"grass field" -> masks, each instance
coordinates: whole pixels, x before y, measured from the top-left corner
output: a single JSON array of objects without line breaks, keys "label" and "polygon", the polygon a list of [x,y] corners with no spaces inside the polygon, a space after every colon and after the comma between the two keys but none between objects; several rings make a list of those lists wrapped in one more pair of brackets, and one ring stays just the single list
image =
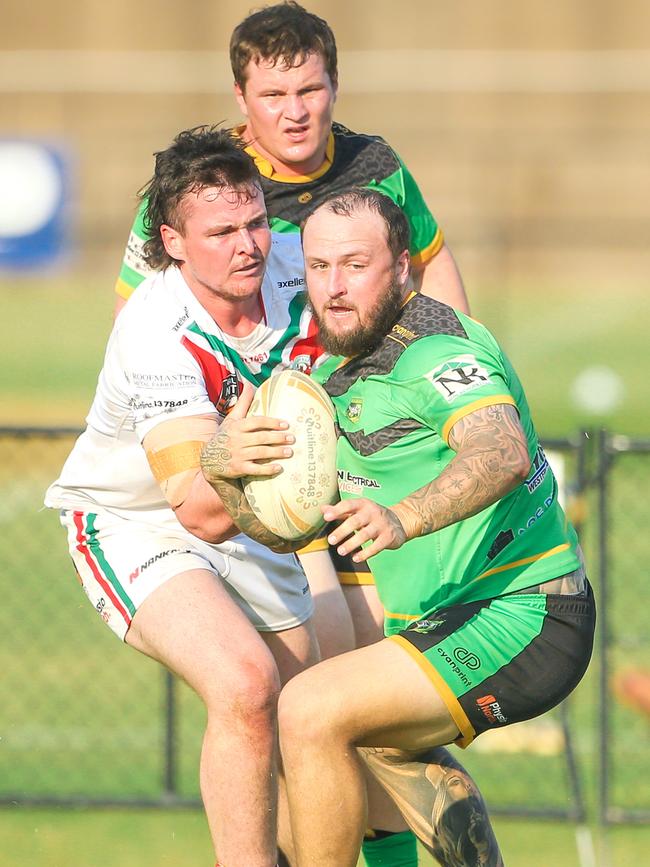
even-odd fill
[{"label": "grass field", "polygon": [[[198,867],[211,865],[210,846],[204,822],[199,814],[175,811],[159,813],[134,810],[100,811],[92,810],[76,811],[30,810],[0,812],[0,839],[3,843],[2,867],[138,867]],[[571,825],[496,819],[495,826],[508,867],[580,867],[575,831]],[[593,841],[599,863],[605,867],[640,867],[647,863],[647,852],[650,845],[650,828],[613,829],[602,837],[595,833]],[[422,854],[420,867],[433,867],[434,861]]]},{"label": "grass field", "polygon": [[[642,349],[646,343],[647,295],[644,287],[600,291],[595,297],[589,286],[581,287],[527,287],[505,293],[496,288],[478,291],[473,295],[474,314],[491,328],[508,352],[524,384],[540,432],[547,436],[564,435],[582,427],[594,427],[601,423],[624,434],[646,436],[650,429],[646,408],[648,364]],[[0,283],[0,300],[4,314],[0,327],[0,424],[81,424],[93,393],[107,335],[111,326],[112,295],[110,274],[88,280],[78,276],[47,281],[24,280]],[[581,371],[594,366],[610,368],[622,381],[624,391],[620,405],[612,415],[590,415],[578,409],[572,401],[572,385]]]},{"label": "grass field", "polygon": [[[99,622],[74,580],[56,515],[39,511],[43,490],[58,471],[72,441],[0,439],[0,556],[4,584],[0,621],[0,658],[12,661],[4,668],[0,722],[0,795],[136,797],[153,798],[161,792],[164,682],[157,667],[123,648]],[[591,297],[588,290],[553,290],[503,294],[486,290],[475,298],[476,315],[490,326],[505,345],[525,385],[541,434],[559,437],[604,421],[610,429],[635,436],[650,436],[647,402],[648,360],[644,357],[646,300],[642,291]],[[79,278],[49,282],[21,281],[0,284],[3,314],[0,331],[0,425],[81,425],[91,399],[112,319],[111,277],[87,282]],[[207,832],[201,814],[181,811],[25,809],[8,807],[0,810],[0,866],[14,867],[154,867],[211,864]],[[613,632],[624,635],[614,655],[616,665],[650,663],[641,564],[648,562],[647,523],[650,517],[638,492],[650,486],[650,460],[632,456],[618,463],[612,478]],[[514,752],[478,749],[482,740],[462,758],[475,774],[490,804],[567,806],[570,797],[562,753],[529,748]],[[616,706],[612,732],[616,762],[611,784],[617,805],[650,807],[650,750],[647,721],[625,708]],[[508,867],[579,866],[571,824],[496,819]],[[571,384],[582,369],[605,364],[621,376],[626,394],[616,414],[610,418],[586,417],[571,402]],[[572,714],[574,735],[590,810],[594,808],[597,770],[596,668],[577,691]],[[203,710],[185,688],[179,690],[177,791],[181,796],[196,798],[196,767]],[[619,828],[595,840],[599,867],[630,867],[647,863],[650,828]],[[588,552],[595,557],[596,543],[592,507],[584,533]]]}]

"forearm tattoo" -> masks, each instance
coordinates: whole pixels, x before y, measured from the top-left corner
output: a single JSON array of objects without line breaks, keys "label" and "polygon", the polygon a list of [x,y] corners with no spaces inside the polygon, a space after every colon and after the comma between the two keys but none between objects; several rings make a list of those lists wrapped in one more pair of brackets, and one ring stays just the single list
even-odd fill
[{"label": "forearm tattoo", "polygon": [[201,454],[201,465],[203,473],[207,481],[211,484],[218,478],[222,478],[227,468],[232,456],[229,446],[229,435],[226,433],[218,433],[204,445]]},{"label": "forearm tattoo", "polygon": [[276,535],[270,530],[256,517],[249,504],[239,480],[216,477],[209,482],[220,498],[226,510],[234,523],[245,535],[278,553],[290,553],[300,549],[307,543],[307,539],[293,540],[286,540]]},{"label": "forearm tattoo", "polygon": [[461,520],[472,516],[504,496],[522,480],[522,467],[529,465],[527,447],[516,409],[509,405],[495,405],[474,412],[454,424],[449,442],[457,454],[436,479],[416,491],[400,502],[396,511],[409,538],[430,533]]},{"label": "forearm tattoo", "polygon": [[258,519],[252,510],[244,493],[241,480],[223,477],[223,472],[227,473],[231,455],[229,447],[229,435],[225,433],[217,433],[203,448],[201,455],[201,465],[204,477],[219,496],[222,503],[233,522],[244,534],[278,553],[290,553],[304,547],[306,540],[286,540],[276,535]]},{"label": "forearm tattoo", "polygon": [[395,802],[407,823],[429,851],[443,867],[503,867],[503,860],[490,821],[485,803],[472,778],[444,747],[437,747],[415,756],[391,749],[360,748],[359,752],[371,771]]}]

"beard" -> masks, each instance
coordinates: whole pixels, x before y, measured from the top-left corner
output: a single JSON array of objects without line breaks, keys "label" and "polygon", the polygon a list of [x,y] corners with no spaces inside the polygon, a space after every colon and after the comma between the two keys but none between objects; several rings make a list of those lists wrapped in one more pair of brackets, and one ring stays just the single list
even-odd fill
[{"label": "beard", "polygon": [[[374,307],[369,311],[365,322],[358,321],[356,326],[350,330],[338,332],[327,325],[324,320],[324,310],[320,313],[311,305],[313,316],[318,326],[320,341],[327,352],[332,355],[351,356],[365,354],[376,348],[398,318],[404,297],[404,288],[394,279],[377,299]],[[354,310],[359,313],[355,306]]]}]

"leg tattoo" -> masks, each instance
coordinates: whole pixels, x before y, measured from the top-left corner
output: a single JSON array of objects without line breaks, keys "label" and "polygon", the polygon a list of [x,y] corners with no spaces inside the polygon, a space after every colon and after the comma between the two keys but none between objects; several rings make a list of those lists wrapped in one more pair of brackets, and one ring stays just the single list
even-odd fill
[{"label": "leg tattoo", "polygon": [[391,749],[359,748],[360,754],[377,779],[395,801],[406,821],[428,850],[443,867],[503,867],[503,862],[483,798],[471,777],[446,749],[441,747],[414,754]]}]

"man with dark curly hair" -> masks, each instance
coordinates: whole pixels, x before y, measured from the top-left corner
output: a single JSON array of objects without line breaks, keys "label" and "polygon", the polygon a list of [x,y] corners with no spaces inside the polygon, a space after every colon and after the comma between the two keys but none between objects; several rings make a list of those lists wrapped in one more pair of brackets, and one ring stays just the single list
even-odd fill
[{"label": "man with dark curly hair", "polygon": [[239,532],[200,469],[201,454],[227,424],[231,430],[255,431],[256,445],[246,452],[235,452],[230,469],[238,476],[269,473],[271,465],[257,466],[252,459],[285,456],[292,440],[284,426],[270,419],[225,418],[245,387],[256,387],[277,369],[295,366],[308,371],[323,354],[302,291],[302,260],[297,237],[272,239],[255,163],[229,131],[201,128],[180,133],[171,146],[157,155],[154,177],[146,188],[147,260],[154,270],[116,320],[85,429],[46,496],[46,505],[60,510],[73,561],[88,599],[119,638],[183,678],[204,702],[208,714],[200,767],[201,790],[217,857],[226,867],[274,867],[276,863],[277,752],[276,705],[280,685],[319,657],[310,617],[313,606],[305,574],[291,552],[277,553]]}]

